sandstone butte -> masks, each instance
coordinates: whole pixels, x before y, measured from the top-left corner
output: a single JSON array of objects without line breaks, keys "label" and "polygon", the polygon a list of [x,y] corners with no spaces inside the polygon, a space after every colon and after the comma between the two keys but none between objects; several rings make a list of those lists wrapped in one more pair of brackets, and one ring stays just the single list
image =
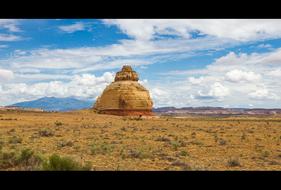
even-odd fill
[{"label": "sandstone butte", "polygon": [[121,71],[117,72],[114,81],[104,89],[103,93],[98,97],[94,106],[94,111],[95,109],[98,113],[105,114],[118,115],[125,116],[153,116],[152,109],[153,103],[151,97],[150,99],[149,91],[138,82],[139,78],[137,73],[132,70],[131,66],[125,65]]}]

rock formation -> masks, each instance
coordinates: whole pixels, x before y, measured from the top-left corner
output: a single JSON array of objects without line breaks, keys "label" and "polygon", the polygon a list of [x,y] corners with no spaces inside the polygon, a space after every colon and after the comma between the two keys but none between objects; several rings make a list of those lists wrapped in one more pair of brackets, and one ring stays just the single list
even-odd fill
[{"label": "rock formation", "polygon": [[123,66],[122,70],[116,73],[115,80],[109,85],[105,89],[101,95],[97,99],[94,108],[99,113],[117,115],[138,115],[136,116],[145,115],[152,115],[152,107],[153,103],[150,97],[148,90],[144,88],[141,84],[138,83],[139,78],[137,73],[129,66]]}]

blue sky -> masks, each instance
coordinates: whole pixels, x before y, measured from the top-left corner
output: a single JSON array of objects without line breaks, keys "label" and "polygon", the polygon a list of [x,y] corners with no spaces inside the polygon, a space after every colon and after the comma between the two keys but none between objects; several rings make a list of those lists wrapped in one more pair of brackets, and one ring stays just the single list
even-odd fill
[{"label": "blue sky", "polygon": [[89,99],[94,100],[113,79],[115,73],[125,64],[131,65],[140,74],[140,82],[150,91],[155,107],[166,106],[184,107],[193,106],[253,107],[274,108],[281,108],[281,86],[279,82],[281,78],[281,20],[267,20],[179,19],[114,19],[110,20],[94,19],[21,19],[17,20],[1,19],[0,24],[0,106],[7,105],[17,102],[35,99],[46,96],[66,97],[70,96],[82,99]]}]

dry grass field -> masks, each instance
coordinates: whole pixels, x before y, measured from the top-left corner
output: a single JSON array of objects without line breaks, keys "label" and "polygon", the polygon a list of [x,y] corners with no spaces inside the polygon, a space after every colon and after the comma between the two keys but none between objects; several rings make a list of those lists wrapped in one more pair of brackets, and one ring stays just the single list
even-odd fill
[{"label": "dry grass field", "polygon": [[[54,154],[71,159],[80,165],[87,165],[87,169],[94,170],[281,170],[281,117],[198,117],[179,118],[167,117],[139,118],[104,115],[97,114],[90,110],[60,113],[44,113],[11,111],[7,112],[0,112],[0,170],[33,170],[42,169],[38,163],[38,158],[45,160]],[[38,164],[37,168],[32,166]]]}]

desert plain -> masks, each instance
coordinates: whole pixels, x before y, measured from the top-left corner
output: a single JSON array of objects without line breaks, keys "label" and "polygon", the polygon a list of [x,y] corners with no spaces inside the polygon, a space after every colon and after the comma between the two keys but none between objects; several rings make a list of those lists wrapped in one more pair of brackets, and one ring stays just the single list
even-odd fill
[{"label": "desert plain", "polygon": [[190,171],[201,170],[281,170],[281,117],[277,115],[267,116],[227,116],[223,117],[205,116],[190,116],[182,117],[162,116],[146,117],[118,116],[98,114],[91,109],[69,112],[38,112],[10,110],[0,112],[0,170],[43,170],[39,167],[31,165],[38,162],[29,161],[30,155],[26,157],[25,164],[10,161],[20,154],[26,149],[44,159],[54,154],[71,159],[77,163],[88,166],[88,170],[98,171],[111,170],[117,171],[128,170],[148,171],[155,170],[165,171],[170,170],[185,170]]}]

